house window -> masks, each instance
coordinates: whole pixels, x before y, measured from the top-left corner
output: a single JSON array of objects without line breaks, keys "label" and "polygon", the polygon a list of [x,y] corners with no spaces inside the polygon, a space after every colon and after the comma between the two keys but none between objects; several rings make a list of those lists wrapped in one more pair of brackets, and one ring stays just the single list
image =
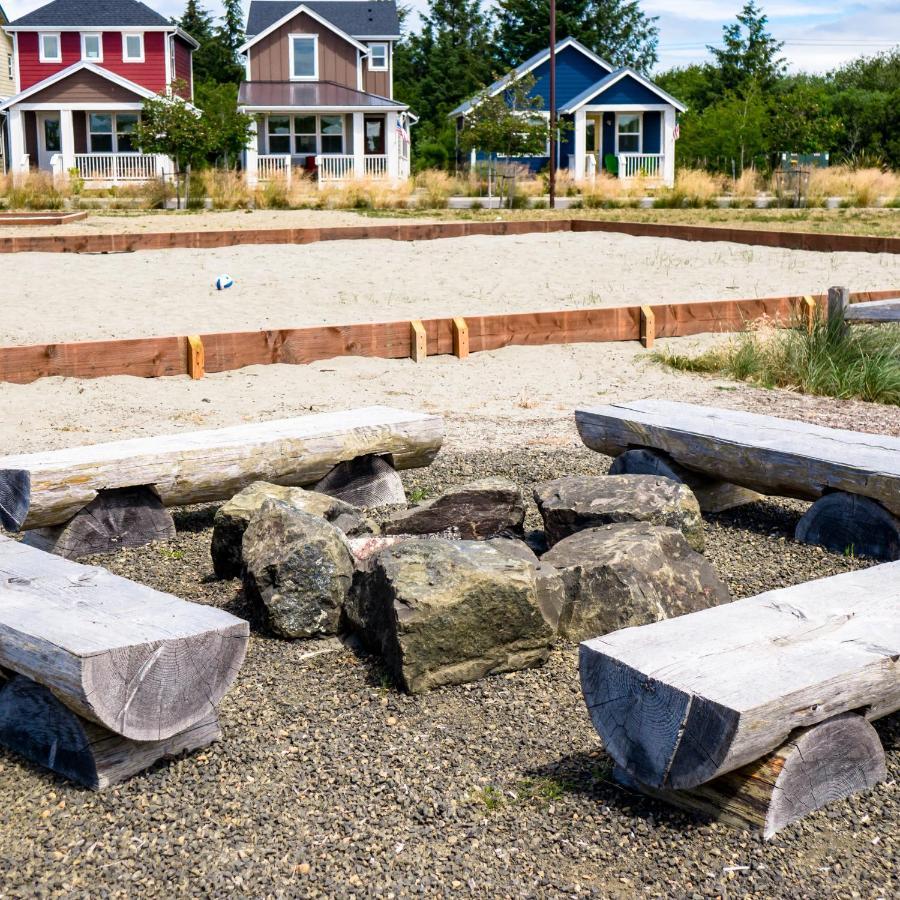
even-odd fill
[{"label": "house window", "polygon": [[144,37],[142,33],[123,34],[123,62],[144,62]]},{"label": "house window", "polygon": [[61,139],[60,118],[48,118],[43,119],[44,137],[44,148],[47,153],[61,152]]},{"label": "house window", "polygon": [[294,122],[295,129],[294,152],[298,155],[315,155],[317,151],[317,119],[315,115],[295,117]]},{"label": "house window", "polygon": [[9,80],[14,80],[13,54],[9,54],[7,61],[7,72]]},{"label": "house window", "polygon": [[641,148],[641,124],[642,118],[640,114],[617,114],[617,153],[639,153]]},{"label": "house window", "polygon": [[90,34],[84,33],[82,37],[81,55],[83,60],[102,62],[103,58],[102,47],[102,35],[98,33]]},{"label": "house window", "polygon": [[291,151],[291,118],[288,116],[270,116],[268,119],[268,151],[272,154],[289,154]]},{"label": "house window", "polygon": [[290,63],[291,79],[296,80],[315,80],[318,76],[317,35],[290,35]]},{"label": "house window", "polygon": [[282,116],[273,115],[268,117],[266,130],[268,141],[267,152],[271,154],[288,154],[300,156],[314,155],[320,152],[330,154],[344,154],[344,117],[340,115],[314,115]]},{"label": "house window", "polygon": [[386,71],[388,67],[388,49],[386,43],[376,43],[369,46],[369,70],[374,71]]},{"label": "house window", "polygon": [[137,152],[138,149],[135,143],[135,133],[138,121],[138,113],[119,113],[115,115],[117,152],[120,153],[128,153]]},{"label": "house window", "polygon": [[60,35],[57,33],[43,33],[39,35],[39,54],[40,62],[61,62],[61,56]]},{"label": "house window", "polygon": [[321,145],[321,152],[329,154],[343,154],[343,142],[344,120],[343,116],[337,115],[322,115],[320,119]]},{"label": "house window", "polygon": [[126,153],[137,152],[137,147],[135,143],[135,132],[139,119],[138,113],[126,113],[89,113],[89,136],[91,153]]}]

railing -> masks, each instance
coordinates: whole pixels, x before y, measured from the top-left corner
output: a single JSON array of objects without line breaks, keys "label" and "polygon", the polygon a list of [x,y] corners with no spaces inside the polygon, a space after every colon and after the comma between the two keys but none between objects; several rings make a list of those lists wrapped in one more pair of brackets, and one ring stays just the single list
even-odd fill
[{"label": "railing", "polygon": [[626,180],[641,176],[651,179],[658,179],[662,177],[662,164],[663,158],[662,154],[618,153],[618,174],[620,179]]},{"label": "railing", "polygon": [[387,178],[388,174],[388,158],[386,154],[383,155],[367,155],[364,157],[365,163],[364,167],[366,177],[377,179]]},{"label": "railing", "polygon": [[105,181],[109,182],[132,181],[142,181],[156,178],[161,172],[160,159],[155,155],[131,153],[127,154],[75,154],[75,167],[78,177],[86,181]]},{"label": "railing", "polygon": [[257,161],[257,179],[260,181],[270,181],[277,178],[283,178],[289,185],[291,181],[292,171],[291,156],[287,154],[280,155],[259,155]]},{"label": "railing", "polygon": [[339,154],[321,154],[316,156],[316,163],[318,170],[318,179],[320,183],[349,180],[355,177],[355,159],[353,155]]}]

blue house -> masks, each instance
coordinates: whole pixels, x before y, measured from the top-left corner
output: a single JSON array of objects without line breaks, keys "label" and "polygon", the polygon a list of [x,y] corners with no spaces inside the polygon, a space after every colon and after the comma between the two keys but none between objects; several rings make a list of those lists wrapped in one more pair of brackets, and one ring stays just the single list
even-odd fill
[{"label": "blue house", "polygon": [[[674,183],[674,147],[677,113],[685,111],[686,107],[642,74],[629,67],[614,67],[572,37],[559,41],[556,48],[557,115],[561,121],[571,123],[563,132],[558,148],[557,167],[568,169],[576,180],[595,177],[602,170],[625,180],[640,176],[668,186]],[[541,113],[549,117],[549,68],[550,48],[527,60],[486,89],[489,96],[494,96],[528,73],[536,80],[530,96],[542,98]],[[450,113],[459,128],[478,102],[477,96],[463,103]],[[520,160],[534,170],[549,163],[549,147],[547,154]]]}]

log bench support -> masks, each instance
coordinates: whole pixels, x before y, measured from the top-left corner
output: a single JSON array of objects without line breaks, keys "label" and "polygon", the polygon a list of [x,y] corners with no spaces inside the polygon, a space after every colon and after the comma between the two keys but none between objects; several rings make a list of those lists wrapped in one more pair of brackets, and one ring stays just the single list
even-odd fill
[{"label": "log bench support", "polygon": [[875,500],[851,493],[839,491],[827,494],[812,504],[796,526],[795,539],[800,542],[819,545],[852,556],[864,556],[887,561],[900,560],[900,519]]}]

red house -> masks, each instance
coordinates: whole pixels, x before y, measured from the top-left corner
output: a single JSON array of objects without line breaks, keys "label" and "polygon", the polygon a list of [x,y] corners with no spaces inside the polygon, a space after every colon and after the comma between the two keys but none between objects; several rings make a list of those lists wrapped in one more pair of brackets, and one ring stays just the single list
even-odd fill
[{"label": "red house", "polygon": [[192,52],[199,45],[190,36],[139,0],[56,0],[2,27],[13,39],[13,70],[15,94],[0,104],[0,111],[7,115],[10,171],[41,170],[60,174],[75,171],[82,179],[112,182],[150,178],[171,170],[168,159],[139,153],[132,140],[143,100],[170,89],[178,90],[188,100],[192,99]]}]

